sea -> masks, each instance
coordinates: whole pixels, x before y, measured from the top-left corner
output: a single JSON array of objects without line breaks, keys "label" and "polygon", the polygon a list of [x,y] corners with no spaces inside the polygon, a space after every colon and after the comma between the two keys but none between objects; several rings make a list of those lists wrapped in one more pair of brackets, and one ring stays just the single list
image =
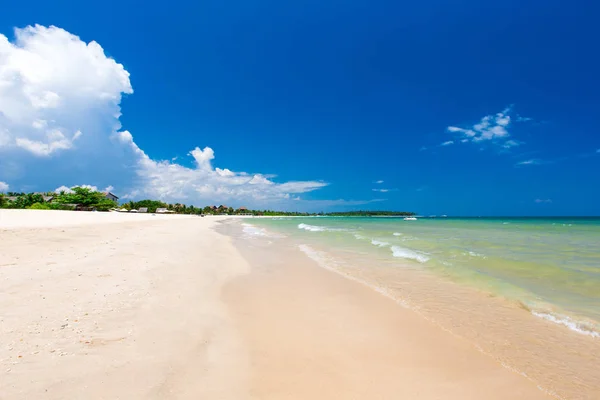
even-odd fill
[{"label": "sea", "polygon": [[275,217],[247,219],[241,222],[239,239],[258,244],[272,252],[281,252],[282,262],[286,261],[285,251],[301,253],[320,266],[373,289],[422,316],[441,329],[470,342],[478,350],[495,359],[505,367],[534,381],[541,390],[558,399],[600,399],[600,218],[569,217],[551,218],[441,218],[418,218],[414,220],[391,217]]}]

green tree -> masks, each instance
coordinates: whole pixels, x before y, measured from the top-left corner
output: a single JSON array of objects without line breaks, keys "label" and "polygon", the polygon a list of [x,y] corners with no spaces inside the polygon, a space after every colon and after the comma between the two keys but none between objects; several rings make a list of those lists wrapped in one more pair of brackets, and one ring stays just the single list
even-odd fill
[{"label": "green tree", "polygon": [[106,198],[104,194],[100,192],[94,191],[88,188],[79,187],[75,187],[69,192],[62,192],[56,197],[56,202],[60,204],[74,204],[84,206],[82,207],[94,208],[100,211],[107,211],[117,206],[116,202]]},{"label": "green tree", "polygon": [[140,207],[147,208],[149,213],[155,213],[157,208],[167,208],[167,204],[163,202],[155,200],[151,200],[147,199],[148,200],[140,200],[142,201],[133,202],[133,207],[131,208],[139,209]]}]

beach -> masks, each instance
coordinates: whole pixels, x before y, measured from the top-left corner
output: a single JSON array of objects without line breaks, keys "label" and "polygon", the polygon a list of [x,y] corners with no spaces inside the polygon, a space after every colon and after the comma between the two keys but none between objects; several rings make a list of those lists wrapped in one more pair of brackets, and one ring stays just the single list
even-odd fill
[{"label": "beach", "polygon": [[364,284],[323,268],[301,251],[282,255],[270,240],[258,243],[243,240],[241,222],[229,217],[163,216],[0,209],[0,399],[54,399],[75,398],[98,399],[374,399],[554,399],[535,383],[473,347],[471,342],[447,330]]}]

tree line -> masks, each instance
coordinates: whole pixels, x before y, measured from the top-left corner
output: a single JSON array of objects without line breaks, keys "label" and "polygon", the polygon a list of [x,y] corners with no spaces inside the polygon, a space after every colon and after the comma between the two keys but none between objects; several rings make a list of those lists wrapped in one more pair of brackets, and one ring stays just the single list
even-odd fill
[{"label": "tree line", "polygon": [[86,210],[109,211],[117,206],[117,203],[105,197],[103,193],[92,190],[89,188],[75,187],[70,190],[57,193],[52,192],[38,193],[29,193],[9,192],[5,194],[0,193],[0,208],[19,209],[61,210],[73,210],[77,209]]},{"label": "tree line", "polygon": [[321,213],[292,212],[269,210],[251,210],[244,208],[235,209],[224,205],[199,207],[177,203],[171,204],[158,200],[144,199],[146,200],[124,202],[121,205],[105,197],[106,194],[82,187],[74,187],[67,191],[56,193],[52,192],[40,193],[29,193],[9,192],[5,194],[0,193],[0,208],[22,209],[59,210],[86,210],[107,211],[120,208],[128,211],[144,209],[149,213],[154,213],[159,209],[166,209],[174,213],[181,214],[210,215],[236,215],[273,216],[349,216],[360,217],[383,216],[412,216],[416,213],[401,211],[357,211]]}]

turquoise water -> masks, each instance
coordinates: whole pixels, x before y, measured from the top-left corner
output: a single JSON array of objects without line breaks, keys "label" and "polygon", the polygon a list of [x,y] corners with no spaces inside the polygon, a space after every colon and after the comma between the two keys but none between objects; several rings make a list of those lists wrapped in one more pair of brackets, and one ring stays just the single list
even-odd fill
[{"label": "turquoise water", "polygon": [[373,266],[380,262],[397,263],[398,268],[411,268],[427,270],[456,281],[520,302],[536,315],[567,326],[577,331],[599,337],[600,305],[600,218],[420,218],[416,221],[407,221],[400,218],[366,218],[315,217],[311,218],[293,218],[253,219],[247,222],[271,232],[278,232],[300,242],[340,251],[351,259],[353,255],[370,258]]}]

